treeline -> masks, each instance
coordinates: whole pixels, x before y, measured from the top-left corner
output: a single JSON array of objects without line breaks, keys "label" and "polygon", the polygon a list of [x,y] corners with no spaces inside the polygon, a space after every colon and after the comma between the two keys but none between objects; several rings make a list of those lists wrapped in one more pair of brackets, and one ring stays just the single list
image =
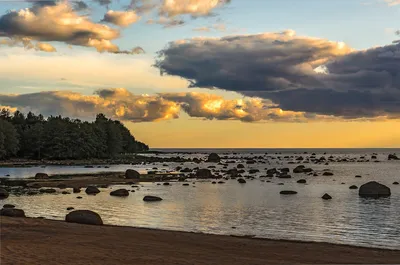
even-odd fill
[{"label": "treeline", "polygon": [[98,114],[95,121],[89,122],[58,116],[52,116],[46,119],[41,115],[36,115],[30,111],[27,115],[17,111],[12,114],[8,109],[2,109],[0,113],[0,159],[12,158],[12,157],[36,159],[78,159],[101,158],[109,158],[126,153],[134,153],[148,150],[148,146],[142,142],[136,141],[129,131],[121,122],[109,119],[103,114]]}]

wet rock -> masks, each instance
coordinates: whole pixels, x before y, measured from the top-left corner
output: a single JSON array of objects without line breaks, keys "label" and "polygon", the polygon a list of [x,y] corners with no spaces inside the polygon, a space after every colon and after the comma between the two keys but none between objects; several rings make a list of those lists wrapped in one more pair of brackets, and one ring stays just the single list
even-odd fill
[{"label": "wet rock", "polygon": [[74,210],[74,207],[68,207],[67,209],[68,211],[73,210]]},{"label": "wet rock", "polygon": [[213,180],[212,184],[216,184],[218,182],[214,181]]},{"label": "wet rock", "polygon": [[279,178],[284,179],[288,179],[292,177],[291,175],[285,174],[281,174],[276,176]]},{"label": "wet rock", "polygon": [[39,193],[36,191],[29,191],[28,190],[27,195],[36,195]]},{"label": "wet rock", "polygon": [[42,193],[46,193],[51,194],[52,193],[56,193],[56,190],[52,188],[47,188],[49,189],[40,189],[39,192]]},{"label": "wet rock", "polygon": [[181,185],[183,186],[189,186],[189,183],[185,183],[183,184]]},{"label": "wet rock", "polygon": [[118,189],[116,190],[115,190],[111,192],[110,193],[111,196],[124,197],[129,196],[129,191],[125,189]]},{"label": "wet rock", "polygon": [[[281,168],[280,171],[284,173],[286,173],[290,172],[290,169],[288,168]],[[268,174],[268,171],[267,172]]]},{"label": "wet rock", "polygon": [[44,173],[38,173],[35,175],[35,179],[48,179],[49,178],[48,174]]},{"label": "wet rock", "polygon": [[355,178],[362,178],[362,176],[360,175],[356,175]]},{"label": "wet rock", "polygon": [[303,171],[304,173],[308,173],[313,172],[313,169],[311,168],[304,168]]},{"label": "wet rock", "polygon": [[94,225],[103,225],[103,222],[99,214],[96,213],[92,211],[86,210],[78,210],[70,212],[66,215],[65,220],[66,222],[83,224]]},{"label": "wet rock", "polygon": [[399,182],[393,182],[393,185],[399,185]]},{"label": "wet rock", "polygon": [[166,182],[162,184],[165,186],[169,186],[171,184],[167,182]]},{"label": "wet rock", "polygon": [[237,169],[235,168],[231,169],[230,168],[227,172],[227,174],[231,176],[232,177],[236,177],[239,173]]},{"label": "wet rock", "polygon": [[74,187],[73,189],[73,193],[80,193],[81,191],[81,189],[77,187]]},{"label": "wet rock", "polygon": [[75,198],[79,199],[83,199],[82,198],[81,196],[79,196]]},{"label": "wet rock", "polygon": [[0,210],[0,216],[15,217],[26,217],[24,211],[20,209],[10,208],[4,208]]},{"label": "wet rock", "polygon": [[238,164],[237,167],[238,169],[242,169],[246,167],[242,164]]},{"label": "wet rock", "polygon": [[97,187],[93,186],[88,186],[85,191],[87,194],[91,194],[91,195],[100,193],[100,191]]},{"label": "wet rock", "polygon": [[241,178],[237,179],[238,182],[242,184],[246,183],[246,180],[245,180]]},{"label": "wet rock", "polygon": [[211,153],[208,157],[207,162],[219,163],[221,159],[219,155],[215,153]]},{"label": "wet rock", "polygon": [[222,181],[219,181],[218,184],[224,184],[226,182]]},{"label": "wet rock", "polygon": [[211,178],[212,176],[212,174],[210,170],[208,169],[198,169],[196,173],[196,177],[199,178]]},{"label": "wet rock", "polygon": [[108,188],[109,185],[107,184],[102,184],[104,185],[100,185],[100,188]]},{"label": "wet rock", "polygon": [[162,201],[162,198],[155,196],[145,196],[143,199],[143,201],[149,202]]},{"label": "wet rock", "polygon": [[9,209],[15,208],[15,205],[10,204],[7,204],[3,205],[3,208],[11,208]]},{"label": "wet rock", "polygon": [[271,168],[273,169],[268,169],[266,173],[268,174],[266,175],[273,175],[279,172],[277,170],[276,168]]},{"label": "wet rock", "polygon": [[184,170],[183,168],[180,172],[184,173],[188,173],[192,172],[192,169],[186,168]]},{"label": "wet rock", "polygon": [[287,190],[283,190],[285,191],[281,191],[280,194],[285,195],[294,195],[298,193],[295,191]]},{"label": "wet rock", "polygon": [[367,183],[360,186],[359,191],[359,196],[362,197],[369,198],[373,198],[388,197],[391,195],[391,191],[389,187],[386,186],[375,181],[372,181]]},{"label": "wet rock", "polygon": [[389,154],[388,156],[388,160],[398,160],[400,159],[396,156],[398,155],[393,154]]},{"label": "wet rock", "polygon": [[0,188],[0,199],[5,199],[9,197],[9,192],[6,190],[2,188]]},{"label": "wet rock", "polygon": [[293,169],[293,173],[303,173],[304,172],[304,168],[306,168],[302,165],[298,166],[297,167]]},{"label": "wet rock", "polygon": [[327,171],[323,173],[323,176],[331,176],[335,175],[331,172],[330,172]]},{"label": "wet rock", "polygon": [[322,199],[327,200],[331,200],[332,198],[329,194],[325,193],[322,197]]},{"label": "wet rock", "polygon": [[140,179],[140,173],[135,170],[131,169],[127,169],[129,170],[126,170],[125,174],[125,178],[128,179]]},{"label": "wet rock", "polygon": [[249,172],[249,174],[254,174],[260,172],[260,170],[256,169],[250,169]]},{"label": "wet rock", "polygon": [[67,191],[63,191],[62,194],[66,195],[71,193]]},{"label": "wet rock", "polygon": [[355,185],[352,185],[348,188],[351,189],[357,189],[359,188]]},{"label": "wet rock", "polygon": [[300,184],[305,184],[306,182],[306,180],[305,179],[301,179],[296,182]]}]

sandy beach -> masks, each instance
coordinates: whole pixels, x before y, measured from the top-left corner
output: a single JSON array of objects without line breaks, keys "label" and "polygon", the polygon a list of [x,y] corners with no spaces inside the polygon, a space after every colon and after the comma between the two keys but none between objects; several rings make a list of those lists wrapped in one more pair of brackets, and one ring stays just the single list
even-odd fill
[{"label": "sandy beach", "polygon": [[400,251],[395,251],[345,246],[322,243],[308,243],[253,239],[237,237],[212,235],[135,228],[129,227],[83,225],[43,219],[1,217],[1,265],[12,264],[209,264],[248,264],[305,263],[309,264],[336,263],[351,263],[362,264],[381,263],[392,264],[400,262]]}]

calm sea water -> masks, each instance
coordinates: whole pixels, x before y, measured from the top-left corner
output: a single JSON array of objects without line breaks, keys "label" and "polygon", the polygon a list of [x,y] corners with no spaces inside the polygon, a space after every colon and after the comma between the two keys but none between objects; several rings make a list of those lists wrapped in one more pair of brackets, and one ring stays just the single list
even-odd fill
[{"label": "calm sea water", "polygon": [[[387,161],[387,154],[392,153],[400,154],[400,150],[374,149],[306,150],[302,149],[290,150],[251,150],[216,150],[235,157],[235,164],[229,164],[229,169],[244,161],[244,157],[269,154],[264,163],[246,166],[246,171],[252,168],[260,169],[260,173],[254,176],[265,175],[265,168],[280,167],[288,167],[292,169],[298,165],[288,164],[288,160],[271,159],[278,153],[289,155],[296,153],[316,153],[318,158],[326,152],[325,158],[332,154],[336,157],[358,158],[362,156],[368,158],[376,152],[381,163],[369,162],[335,162],[328,165],[307,164],[319,173],[329,168],[335,176],[312,176],[292,173],[293,179],[271,179],[271,183],[264,182],[258,178],[241,185],[235,180],[229,180],[224,184],[212,184],[208,182],[198,182],[187,187],[176,181],[170,186],[157,185],[157,183],[141,183],[138,189],[125,185],[113,186],[107,189],[101,189],[101,193],[96,196],[90,196],[83,193],[79,194],[83,199],[76,199],[77,194],[61,195],[11,196],[7,199],[0,201],[0,206],[6,203],[11,203],[24,210],[28,216],[37,217],[41,216],[53,219],[64,219],[67,212],[66,207],[94,210],[99,213],[107,224],[233,235],[251,235],[264,238],[312,241],[396,249],[400,249],[400,186],[393,185],[394,180],[400,182],[400,161]],[[349,185],[359,185],[374,179],[390,187],[393,193],[390,198],[374,200],[359,198],[357,190],[350,190]],[[171,162],[167,168],[160,164],[135,166],[129,165],[113,166],[105,171],[115,171],[133,168],[143,171],[155,166],[163,170],[173,169],[178,166],[194,168],[215,165],[217,170],[223,169],[220,165],[205,163],[198,164],[190,163],[180,164]],[[17,169],[0,168],[0,173],[13,172],[14,177],[25,177],[47,169],[53,172],[73,170],[65,167],[25,168],[24,175]],[[197,150],[190,154],[175,153],[194,151],[193,150],[168,150],[174,152],[158,156],[205,157],[210,150]],[[125,188],[136,191],[126,198],[111,197],[108,192],[118,188]],[[147,203],[142,200],[144,195],[154,195],[162,197],[164,201],[153,203]],[[299,194],[291,196],[279,195],[280,190],[296,190]],[[79,173],[99,171],[104,169],[88,169],[81,167],[73,167]],[[320,199],[324,193],[328,193],[334,198],[328,202]],[[300,177],[307,180],[307,185],[295,183]],[[362,178],[354,177],[362,174]]]}]

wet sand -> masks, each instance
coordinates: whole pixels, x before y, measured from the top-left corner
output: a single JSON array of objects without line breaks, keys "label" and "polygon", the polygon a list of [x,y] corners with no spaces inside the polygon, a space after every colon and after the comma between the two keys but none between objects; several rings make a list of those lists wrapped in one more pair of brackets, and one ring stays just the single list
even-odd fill
[{"label": "wet sand", "polygon": [[0,251],[0,264],[132,264],[194,264],[221,265],[226,264],[233,265],[251,264],[302,263],[313,264],[334,263],[353,263],[362,264],[383,263],[390,264],[400,263],[400,251],[395,251],[336,245],[324,243],[308,243],[253,239],[237,237],[200,234],[113,226],[95,226],[75,224],[58,221],[28,218],[17,218],[1,217]]}]

